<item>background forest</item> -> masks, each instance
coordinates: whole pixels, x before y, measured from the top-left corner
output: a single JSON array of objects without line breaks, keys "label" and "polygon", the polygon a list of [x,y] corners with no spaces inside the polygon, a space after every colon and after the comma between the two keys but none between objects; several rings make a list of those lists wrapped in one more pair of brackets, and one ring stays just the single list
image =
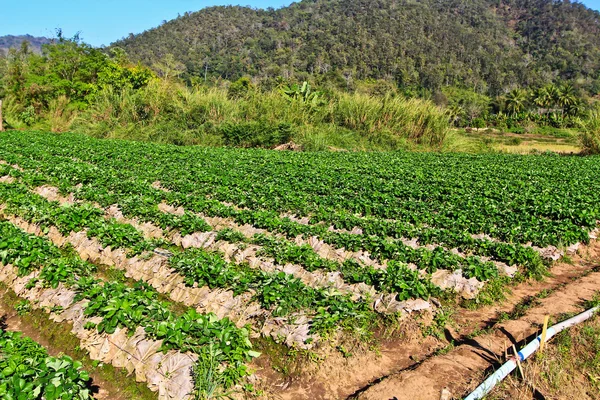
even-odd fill
[{"label": "background forest", "polygon": [[185,144],[257,146],[272,147],[292,140],[308,149],[346,148],[357,149],[443,148],[450,128],[493,128],[518,133],[570,128],[584,132],[582,139],[589,152],[598,148],[598,98],[600,91],[600,14],[578,3],[542,0],[409,1],[385,0],[305,0],[278,10],[258,10],[242,7],[213,7],[185,15],[138,35],[132,35],[104,49],[94,49],[75,38],[65,39],[60,32],[54,43],[43,45],[41,55],[26,45],[0,55],[0,97],[5,99],[5,124],[13,128],[35,127],[57,131],[75,130],[101,137],[117,137]]}]

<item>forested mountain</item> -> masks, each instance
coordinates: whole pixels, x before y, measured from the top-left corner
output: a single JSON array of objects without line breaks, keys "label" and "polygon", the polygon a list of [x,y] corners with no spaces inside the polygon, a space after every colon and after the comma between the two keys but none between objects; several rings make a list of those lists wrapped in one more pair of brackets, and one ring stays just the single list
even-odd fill
[{"label": "forested mountain", "polygon": [[42,45],[50,43],[52,40],[44,37],[36,37],[29,35],[20,35],[16,36],[12,35],[5,36],[0,36],[0,52],[4,51],[5,52],[10,48],[19,48],[22,42],[27,41],[34,52],[40,53]]},{"label": "forested mountain", "polygon": [[231,80],[241,76],[302,78],[307,74],[334,74],[340,79],[386,78],[403,86],[435,89],[446,85],[463,86],[477,91],[498,94],[519,86],[537,86],[553,81],[568,80],[591,92],[600,92],[600,13],[589,9],[582,4],[556,0],[304,0],[281,9],[258,10],[242,7],[213,7],[185,15],[138,35],[132,35],[112,45],[124,48],[132,59],[151,65],[171,54],[186,67],[187,76],[219,76]]}]

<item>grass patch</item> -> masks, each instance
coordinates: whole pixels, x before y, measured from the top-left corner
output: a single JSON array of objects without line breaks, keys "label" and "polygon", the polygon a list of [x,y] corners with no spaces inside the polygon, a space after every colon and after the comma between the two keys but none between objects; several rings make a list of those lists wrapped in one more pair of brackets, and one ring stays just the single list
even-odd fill
[{"label": "grass patch", "polygon": [[302,374],[304,369],[307,364],[319,361],[318,355],[310,351],[286,346],[285,344],[278,343],[269,337],[260,337],[253,342],[256,350],[262,353],[261,357],[254,362],[262,366],[267,365],[274,371],[281,375],[286,381],[291,382],[299,378]]},{"label": "grass patch", "polygon": [[487,400],[506,399],[523,399],[540,398],[539,393],[548,399],[565,399],[600,398],[600,320],[597,316],[580,325],[564,331],[555,336],[548,344],[543,353],[539,353],[522,364],[526,378],[525,382],[515,374],[510,376],[487,396]]},{"label": "grass patch", "polygon": [[584,302],[584,309],[587,310],[588,310],[595,307],[600,307],[600,292],[597,292],[593,297],[593,298]]},{"label": "grass patch", "polygon": [[454,310],[450,308],[441,308],[435,315],[432,323],[422,328],[422,332],[424,337],[431,336],[435,337],[440,340],[445,340],[445,332],[446,326],[454,324],[452,317]]},{"label": "grass patch", "polygon": [[515,320],[525,316],[528,310],[534,307],[536,307],[542,304],[540,300],[535,296],[528,296],[515,305],[511,311],[507,313],[505,312],[500,312],[498,316],[498,322],[500,323],[504,321],[511,320]]},{"label": "grass patch", "polygon": [[493,305],[505,300],[508,293],[510,293],[510,286],[518,283],[519,279],[507,277],[508,276],[499,276],[488,281],[484,287],[479,293],[475,299],[464,300],[461,302],[461,306],[470,310],[474,310],[482,306]]}]

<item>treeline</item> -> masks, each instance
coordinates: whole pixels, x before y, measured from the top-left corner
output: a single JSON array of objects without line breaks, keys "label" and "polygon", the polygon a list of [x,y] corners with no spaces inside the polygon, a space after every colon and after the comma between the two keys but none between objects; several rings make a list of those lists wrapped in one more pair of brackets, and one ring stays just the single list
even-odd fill
[{"label": "treeline", "polygon": [[0,98],[4,98],[4,116],[7,127],[18,129],[41,129],[59,132],[70,130],[101,137],[147,140],[185,145],[190,144],[274,147],[292,141],[314,150],[331,148],[364,149],[437,148],[442,145],[449,125],[446,113],[431,101],[399,96],[384,83],[374,83],[372,89],[361,91],[343,91],[323,82],[324,90],[316,91],[306,82],[299,85],[280,78],[274,87],[266,88],[255,85],[250,78],[241,78],[234,82],[214,80],[187,85],[179,77],[183,71],[173,57],[166,57],[152,70],[139,64],[132,64],[122,49],[114,48],[104,52],[79,42],[78,38],[67,39],[59,35],[55,43],[44,46],[40,55],[31,52],[26,43],[18,50],[12,49],[6,57],[0,58]]},{"label": "treeline", "polygon": [[585,138],[586,148],[598,147],[598,108],[596,100],[572,83],[548,84],[530,89],[518,89],[493,97],[463,87],[446,86],[437,91],[411,91],[383,79],[354,80],[351,84],[333,74],[311,76],[301,83],[278,76],[270,85],[257,78],[242,77],[232,82],[207,76],[190,82],[184,78],[185,70],[170,54],[151,68],[131,62],[123,49],[96,49],[74,38],[65,38],[60,35],[54,43],[44,46],[41,54],[33,53],[25,42],[20,49],[11,49],[5,57],[0,56],[0,98],[4,99],[5,126],[16,129],[38,129],[58,132],[75,131],[99,137],[145,140],[184,145],[223,145],[272,148],[292,141],[308,150],[321,150],[330,148],[376,150],[441,148],[451,127],[496,128],[517,133],[538,131],[547,128],[572,128],[593,134]]},{"label": "treeline", "polygon": [[280,9],[257,10],[244,7],[213,7],[187,14],[138,35],[131,35],[113,45],[126,50],[132,59],[148,65],[159,63],[170,53],[181,66],[183,78],[191,82],[209,77],[234,81],[243,76],[251,76],[264,87],[275,86],[277,77],[298,81],[308,81],[326,76],[351,88],[366,79],[383,79],[408,92],[439,92],[445,87],[462,87],[494,98],[517,88],[541,87],[550,83],[573,82],[576,87],[591,96],[600,94],[600,14],[577,2],[548,0],[304,0]]},{"label": "treeline", "polygon": [[589,116],[590,110],[594,108],[596,100],[588,97],[582,91],[577,89],[570,83],[550,84],[538,88],[522,89],[515,89],[503,95],[492,98],[468,90],[451,87],[444,88],[434,96],[434,100],[439,104],[447,107],[451,123],[457,127],[464,127],[479,128],[494,127],[519,133],[524,132],[526,128],[532,128],[542,126],[558,128],[579,128]]}]

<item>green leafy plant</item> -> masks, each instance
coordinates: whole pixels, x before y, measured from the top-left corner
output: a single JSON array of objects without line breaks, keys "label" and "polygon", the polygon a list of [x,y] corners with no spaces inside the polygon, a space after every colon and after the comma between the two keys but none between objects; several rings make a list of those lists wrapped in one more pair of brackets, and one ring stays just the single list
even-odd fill
[{"label": "green leafy plant", "polygon": [[16,304],[14,308],[18,315],[21,316],[28,314],[31,312],[32,308],[31,302],[27,300],[23,300]]},{"label": "green leafy plant", "polygon": [[27,337],[23,337],[20,333],[8,332],[0,329],[0,397],[8,399],[40,399],[56,400],[66,398],[82,400],[94,399],[89,387],[90,378],[87,372],[83,371],[81,362],[75,361],[66,356],[58,358],[50,357],[42,347]]}]

